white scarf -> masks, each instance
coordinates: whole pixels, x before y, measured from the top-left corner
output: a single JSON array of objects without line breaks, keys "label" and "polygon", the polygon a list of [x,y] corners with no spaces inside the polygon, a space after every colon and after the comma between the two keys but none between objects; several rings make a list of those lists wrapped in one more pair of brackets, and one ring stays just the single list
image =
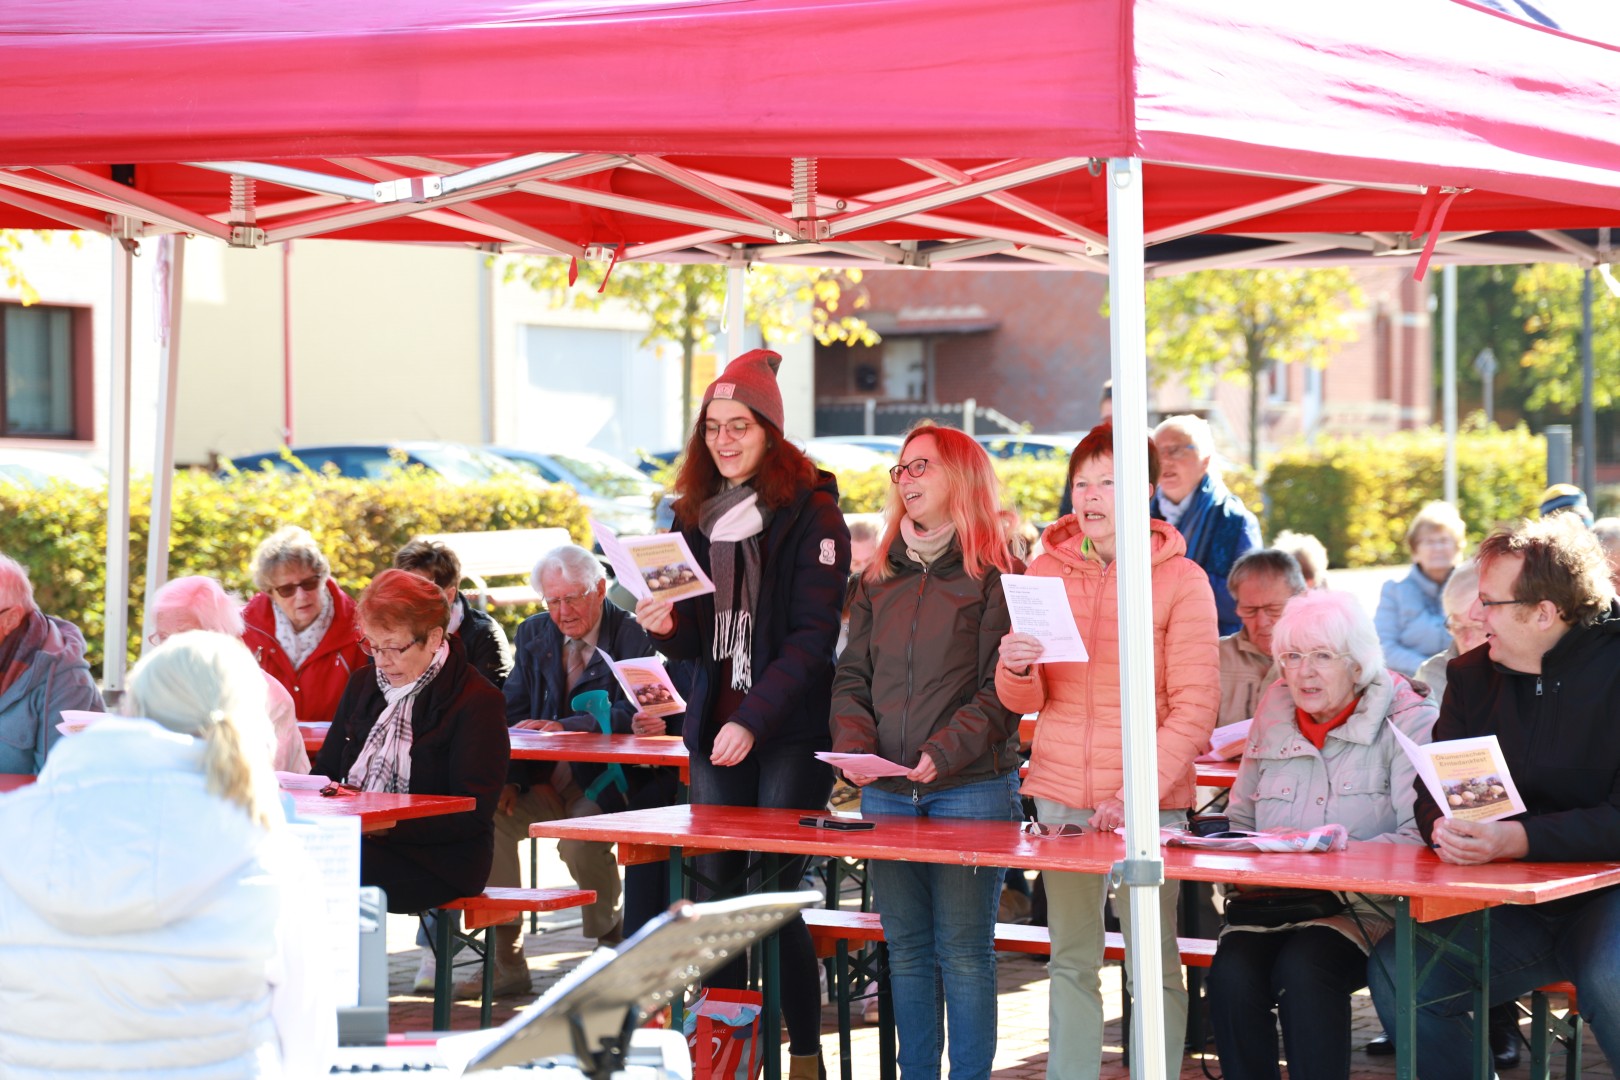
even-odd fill
[{"label": "white scarf", "polygon": [[295,631],[280,606],[272,602],[275,625],[276,639],[288,657],[295,672],[309,659],[324,638],[333,621],[335,608],[330,592],[323,580],[318,590],[321,601],[321,611],[312,623],[302,631]]},{"label": "white scarf", "polygon": [[361,750],[346,779],[349,784],[367,791],[409,793],[410,789],[413,703],[420,691],[438,675],[448,656],[448,642],[441,642],[425,671],[410,685],[396,687],[389,683],[380,670],[375,673],[385,700],[383,712],[374,723]]}]

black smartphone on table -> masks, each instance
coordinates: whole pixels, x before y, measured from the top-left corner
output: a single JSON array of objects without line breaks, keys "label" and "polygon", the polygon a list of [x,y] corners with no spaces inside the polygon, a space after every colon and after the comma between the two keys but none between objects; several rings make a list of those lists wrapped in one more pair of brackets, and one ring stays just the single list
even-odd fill
[{"label": "black smartphone on table", "polygon": [[799,825],[838,831],[862,831],[874,829],[877,822],[862,819],[832,815],[811,815],[799,818]]}]

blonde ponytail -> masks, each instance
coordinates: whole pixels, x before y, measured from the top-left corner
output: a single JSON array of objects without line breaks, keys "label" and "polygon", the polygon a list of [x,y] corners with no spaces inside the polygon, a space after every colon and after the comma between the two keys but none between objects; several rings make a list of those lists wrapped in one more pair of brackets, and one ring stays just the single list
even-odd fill
[{"label": "blonde ponytail", "polygon": [[207,631],[191,631],[172,636],[144,659],[131,674],[127,701],[130,714],[148,718],[172,730],[201,738],[204,742],[204,772],[208,793],[240,806],[254,822],[268,828],[282,820],[272,764],[273,738],[263,674],[243,644],[235,638]]}]

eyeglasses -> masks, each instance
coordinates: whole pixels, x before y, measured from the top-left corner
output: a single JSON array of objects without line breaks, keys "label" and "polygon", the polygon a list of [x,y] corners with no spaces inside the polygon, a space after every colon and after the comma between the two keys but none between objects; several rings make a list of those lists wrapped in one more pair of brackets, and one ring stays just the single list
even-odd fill
[{"label": "eyeglasses", "polygon": [[587,589],[578,593],[555,597],[542,597],[543,604],[549,609],[561,607],[565,605],[579,605],[594,596],[594,590]]},{"label": "eyeglasses", "polygon": [[738,419],[724,422],[706,421],[703,426],[705,438],[711,441],[717,439],[723,431],[734,440],[742,440],[757,425],[750,421]]},{"label": "eyeglasses", "polygon": [[1505,606],[1531,604],[1540,604],[1540,600],[1525,599],[1487,600],[1480,596],[1478,602],[1482,608],[1489,608],[1497,606]]},{"label": "eyeglasses", "polygon": [[377,646],[367,638],[362,636],[358,640],[358,644],[363,654],[389,662],[396,661],[406,652],[422,643],[424,639],[417,637],[405,646],[395,647]]},{"label": "eyeglasses", "polygon": [[898,484],[903,473],[916,478],[922,476],[926,471],[929,464],[929,459],[919,458],[906,463],[895,465],[889,469],[889,475],[892,483]]},{"label": "eyeglasses", "polygon": [[1483,630],[1483,625],[1480,621],[1457,616],[1447,617],[1445,622],[1446,628],[1455,636],[1466,630]]},{"label": "eyeglasses", "polygon": [[315,592],[320,588],[324,580],[324,575],[316,574],[302,580],[282,585],[268,587],[267,591],[275,594],[283,599],[292,597],[295,592]]},{"label": "eyeglasses", "polygon": [[1237,607],[1236,612],[1240,620],[1247,622],[1264,615],[1275,621],[1282,616],[1287,601],[1283,603],[1262,606],[1246,607]]},{"label": "eyeglasses", "polygon": [[1192,444],[1179,444],[1167,446],[1156,446],[1158,456],[1162,459],[1180,459],[1196,455],[1197,447]]},{"label": "eyeglasses", "polygon": [[1081,835],[1088,831],[1085,826],[1071,823],[1057,824],[1052,824],[1033,821],[1024,821],[1021,830],[1025,835],[1047,838],[1068,837]]},{"label": "eyeglasses", "polygon": [[325,797],[350,796],[361,794],[362,789],[342,782],[332,782],[318,789],[319,795]]},{"label": "eyeglasses", "polygon": [[1343,658],[1349,654],[1320,650],[1307,653],[1293,652],[1282,652],[1277,658],[1278,662],[1284,670],[1296,669],[1308,663],[1313,669],[1320,669],[1339,659]]}]

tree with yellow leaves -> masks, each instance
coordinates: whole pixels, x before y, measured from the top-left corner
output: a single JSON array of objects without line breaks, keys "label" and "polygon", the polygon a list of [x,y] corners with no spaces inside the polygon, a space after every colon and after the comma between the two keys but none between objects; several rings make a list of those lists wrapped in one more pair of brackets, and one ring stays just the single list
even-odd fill
[{"label": "tree with yellow leaves", "polygon": [[[595,262],[579,263],[578,280],[570,285],[571,261],[561,258],[527,258],[508,265],[507,280],[520,280],[576,308],[595,308],[609,300],[618,300],[650,321],[644,343],[671,342],[682,350],[682,431],[690,430],[693,420],[693,367],[698,350],[710,348],[726,302],[728,267],[722,264],[621,263],[611,268]],[[824,345],[839,341],[873,345],[880,339],[857,313],[867,304],[859,269],[829,270],[757,265],[746,272],[746,312],[767,345],[795,340],[807,329]]]}]

